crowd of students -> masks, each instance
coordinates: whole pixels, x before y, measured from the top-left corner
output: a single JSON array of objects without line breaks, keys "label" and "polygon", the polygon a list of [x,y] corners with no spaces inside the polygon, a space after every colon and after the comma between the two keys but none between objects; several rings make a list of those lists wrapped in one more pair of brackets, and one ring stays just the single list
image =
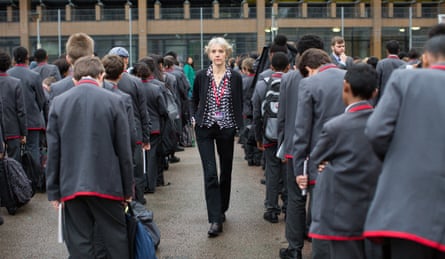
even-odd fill
[{"label": "crowd of students", "polygon": [[[7,156],[20,161],[23,146],[30,151],[35,160],[46,166],[48,198],[56,208],[64,203],[66,244],[71,255],[80,258],[92,258],[103,252],[110,258],[128,258],[128,245],[124,234],[125,219],[121,203],[132,199],[145,204],[144,193],[154,193],[157,187],[167,185],[163,173],[169,162],[179,162],[174,153],[183,149],[179,146],[191,146],[181,138],[184,129],[197,118],[197,141],[203,164],[210,227],[209,238],[220,235],[229,205],[233,147],[220,139],[233,139],[238,129],[249,167],[263,165],[265,176],[264,220],[276,224],[281,214],[285,215],[285,231],[288,247],[280,249],[279,258],[301,258],[305,239],[312,240],[312,258],[340,259],[375,258],[445,258],[443,196],[444,198],[442,159],[445,141],[440,127],[444,93],[445,39],[445,25],[432,28],[421,59],[412,53],[410,61],[403,61],[399,56],[400,48],[397,41],[388,41],[386,47],[388,56],[380,61],[373,57],[360,60],[345,55],[345,40],[341,37],[332,37],[330,55],[325,51],[322,39],[316,35],[302,35],[293,46],[280,34],[259,57],[246,55],[231,67],[226,62],[232,49],[223,38],[212,39],[206,49],[212,63],[209,68],[198,73],[198,81],[194,80],[193,60],[189,60],[184,74],[173,51],[164,55],[150,54],[128,68],[128,51],[122,47],[113,47],[103,59],[94,56],[94,40],[85,33],[72,34],[66,44],[66,59],[48,64],[45,49],[35,51],[36,67],[29,69],[29,52],[21,46],[13,49],[13,61],[8,53],[0,52],[0,93],[2,105],[2,132]],[[106,245],[106,251],[96,251],[92,241],[99,234]],[[222,175],[218,177],[213,142],[217,145]],[[42,146],[48,149],[47,158],[42,158]]]},{"label": "crowd of students", "polygon": [[[345,53],[345,40],[338,36],[332,38],[330,55],[325,51],[321,38],[316,35],[303,35],[292,48],[284,36],[278,35],[261,57],[245,57],[238,62],[243,78],[245,122],[241,137],[248,165],[264,165],[266,190],[264,219],[271,223],[277,223],[282,212],[285,216],[285,233],[289,246],[278,251],[280,258],[301,258],[305,239],[312,241],[312,259],[377,258],[445,258],[444,213],[436,208],[443,200],[443,172],[440,168],[444,136],[433,123],[441,124],[442,102],[445,92],[441,85],[445,58],[445,25],[439,24],[431,30],[422,55],[412,49],[408,58],[400,52],[399,43],[393,39],[386,43],[386,57],[380,60],[374,57],[363,59],[349,57]],[[269,94],[275,81],[280,83],[277,121],[273,123],[268,115]],[[265,55],[269,61],[263,72],[260,65]],[[271,128],[277,133],[276,137],[270,137]],[[294,55],[293,47],[298,54]]]}]

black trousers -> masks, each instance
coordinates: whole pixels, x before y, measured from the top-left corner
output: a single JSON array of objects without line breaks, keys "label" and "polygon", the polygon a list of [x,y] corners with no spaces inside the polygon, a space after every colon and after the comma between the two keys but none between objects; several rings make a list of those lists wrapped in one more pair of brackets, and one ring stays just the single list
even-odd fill
[{"label": "black trousers", "polygon": [[[14,139],[10,139],[6,140],[7,147],[7,151],[8,157],[10,157],[16,160],[16,161],[21,162],[21,142],[20,138],[16,138]],[[38,162],[40,162],[39,160]]]},{"label": "black trousers", "polygon": [[[221,129],[217,126],[209,128],[197,126],[195,130],[196,132],[196,138],[203,168],[204,173],[205,193],[209,223],[221,223],[221,215],[227,211],[229,207],[231,187],[231,179],[233,160],[235,128]],[[215,153],[215,142],[216,144],[216,149],[219,157],[220,173],[219,178],[218,175]]]},{"label": "black trousers", "polygon": [[383,258],[386,259],[445,259],[445,253],[430,247],[423,245],[419,243],[404,239],[392,238],[385,240],[384,249],[384,254]]},{"label": "black trousers", "polygon": [[135,189],[134,196],[133,198],[137,201],[143,203],[144,199],[145,179],[143,164],[143,154],[145,154],[142,149],[142,145],[136,145],[136,147],[133,155],[134,165],[134,172],[133,172],[135,184]]},{"label": "black trousers", "polygon": [[106,250],[108,258],[125,259],[129,258],[129,249],[127,231],[124,210],[120,201],[110,200],[92,196],[81,196],[64,203],[64,236],[66,245],[71,259],[91,259],[96,258],[98,249],[94,246],[98,243],[97,236],[100,236],[100,242]]},{"label": "black trousers", "polygon": [[288,202],[286,214],[285,234],[288,242],[288,249],[295,259],[299,253],[300,255],[304,245],[304,241],[305,235],[307,231],[306,214],[306,204],[307,196],[303,196],[301,190],[298,186],[296,182],[296,178],[293,172],[293,163],[292,159],[289,159],[286,164],[287,176]]},{"label": "black trousers", "polygon": [[163,170],[163,162],[164,156],[159,153],[159,149],[161,142],[161,136],[158,134],[150,134],[150,141],[151,149],[147,153],[147,160],[146,158],[147,166],[147,172],[146,176],[147,180],[147,188],[149,192],[154,192],[156,188],[160,169]]}]

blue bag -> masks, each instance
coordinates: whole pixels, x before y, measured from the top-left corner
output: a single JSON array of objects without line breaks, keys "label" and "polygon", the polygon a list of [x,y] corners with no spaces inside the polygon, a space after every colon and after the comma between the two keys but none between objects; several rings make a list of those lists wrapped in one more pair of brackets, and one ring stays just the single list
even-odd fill
[{"label": "blue bag", "polygon": [[138,220],[137,225],[135,240],[135,249],[134,258],[137,259],[157,259],[155,252],[155,249],[154,244],[150,235],[143,225]]}]

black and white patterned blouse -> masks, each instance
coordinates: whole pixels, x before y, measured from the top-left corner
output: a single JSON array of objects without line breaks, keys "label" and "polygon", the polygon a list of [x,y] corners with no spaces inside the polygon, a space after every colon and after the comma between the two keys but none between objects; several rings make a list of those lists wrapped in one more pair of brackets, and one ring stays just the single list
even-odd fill
[{"label": "black and white patterned blouse", "polygon": [[216,85],[214,78],[212,65],[210,65],[206,73],[206,75],[210,78],[210,82],[208,88],[204,111],[203,121],[202,126],[205,126],[209,128],[216,124],[218,125],[220,129],[227,128],[232,128],[236,126],[233,109],[232,101],[231,78],[231,72],[227,67],[225,73],[219,84],[220,85]]}]

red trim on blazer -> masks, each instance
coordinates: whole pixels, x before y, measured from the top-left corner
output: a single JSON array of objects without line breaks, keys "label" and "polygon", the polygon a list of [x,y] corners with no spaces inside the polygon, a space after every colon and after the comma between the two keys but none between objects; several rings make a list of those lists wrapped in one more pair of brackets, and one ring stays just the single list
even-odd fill
[{"label": "red trim on blazer", "polygon": [[348,110],[348,112],[352,112],[351,113],[363,110],[366,110],[373,109],[373,106],[372,106],[368,104],[366,104],[362,105],[356,106]]},{"label": "red trim on blazer", "polygon": [[8,74],[6,73],[0,73],[0,76],[8,76]]},{"label": "red trim on blazer", "polygon": [[136,145],[142,145],[144,143],[142,141],[138,141],[137,140]]},{"label": "red trim on blazer", "polygon": [[276,144],[278,143],[275,142],[271,143],[263,144],[264,149],[265,148],[269,148],[278,145]]},{"label": "red trim on blazer", "polygon": [[328,64],[324,66],[319,69],[319,72],[322,72],[331,68],[337,68],[337,66],[333,64]]},{"label": "red trim on blazer", "polygon": [[46,129],[44,128],[27,128],[28,131],[43,131]]},{"label": "red trim on blazer", "polygon": [[20,136],[10,136],[6,137],[6,140],[18,139],[22,137]]},{"label": "red trim on blazer", "polygon": [[359,240],[363,240],[366,238],[363,236],[340,236],[322,235],[313,233],[309,233],[308,236],[312,238],[324,240],[344,241],[352,241]]},{"label": "red trim on blazer", "polygon": [[120,201],[124,200],[124,198],[119,196],[115,196],[111,195],[103,194],[95,192],[77,192],[73,194],[72,195],[61,198],[61,200],[62,202],[74,199],[79,196],[93,196],[101,198],[113,200]]},{"label": "red trim on blazer", "polygon": [[283,74],[282,72],[277,72],[275,73],[274,73],[270,76],[273,78],[282,78]]},{"label": "red trim on blazer", "polygon": [[76,85],[85,84],[92,84],[98,86],[99,86],[99,83],[93,79],[85,78],[80,80],[79,80]]},{"label": "red trim on blazer", "polygon": [[283,156],[287,159],[292,159],[293,157],[293,155],[289,154],[285,154],[285,156]]},{"label": "red trim on blazer", "polygon": [[403,232],[395,231],[380,230],[376,231],[365,231],[363,235],[367,238],[372,238],[376,237],[379,238],[383,237],[392,238],[398,238],[405,239],[439,250],[445,253],[445,244],[438,243],[438,242],[427,239],[423,237],[418,236],[414,234]]},{"label": "red trim on blazer", "polygon": [[160,134],[160,130],[154,130],[156,131],[151,131],[150,134],[155,135],[159,135]]},{"label": "red trim on blazer", "polygon": [[150,81],[147,79],[141,79],[141,82],[144,83],[148,83]]},{"label": "red trim on blazer", "polygon": [[391,54],[387,56],[387,58],[398,59],[400,59],[397,55]]},{"label": "red trim on blazer", "polygon": [[315,185],[316,184],[316,180],[310,180],[309,183],[309,185]]},{"label": "red trim on blazer", "polygon": [[15,66],[22,67],[26,67],[27,69],[28,65],[21,63],[20,64],[16,64]]},{"label": "red trim on blazer", "polygon": [[249,77],[252,77],[256,75],[254,73],[250,73],[246,75]]},{"label": "red trim on blazer", "polygon": [[434,69],[445,70],[445,65],[433,65],[429,67],[432,69]]},{"label": "red trim on blazer", "polygon": [[46,62],[40,62],[40,64],[39,62],[37,66],[42,66],[48,63]]}]

